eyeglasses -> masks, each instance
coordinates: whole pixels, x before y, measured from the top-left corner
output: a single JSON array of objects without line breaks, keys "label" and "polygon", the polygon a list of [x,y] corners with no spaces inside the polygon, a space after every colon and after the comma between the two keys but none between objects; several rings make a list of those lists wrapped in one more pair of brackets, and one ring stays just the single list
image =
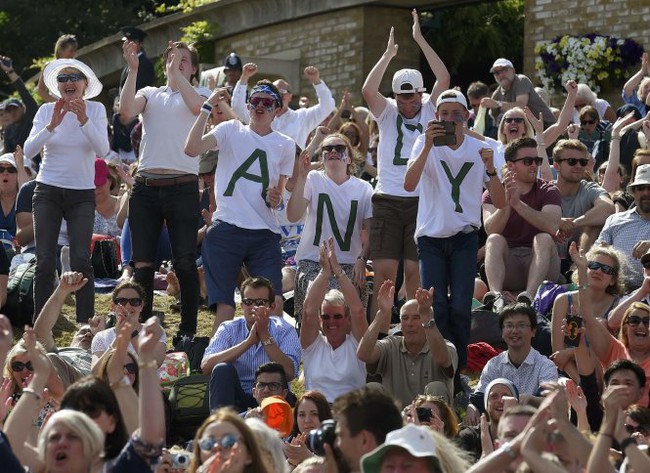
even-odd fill
[{"label": "eyeglasses", "polygon": [[126,364],[122,367],[130,374],[136,374],[137,369],[137,365],[135,363],[131,362]]},{"label": "eyeglasses", "polygon": [[57,81],[60,83],[72,82],[76,82],[86,78],[83,74],[79,73],[71,73],[67,74],[61,74],[57,75]]},{"label": "eyeglasses", "polygon": [[580,123],[582,126],[587,125],[592,125],[596,124],[596,121],[594,120],[581,120]]},{"label": "eyeglasses", "polygon": [[11,166],[0,166],[0,173],[2,173],[6,172],[10,174],[15,174],[17,173],[17,169],[15,167]]},{"label": "eyeglasses", "polygon": [[616,269],[612,266],[598,262],[599,261],[589,261],[587,264],[588,269],[594,270],[598,270],[599,269],[605,274],[612,276],[616,273]]},{"label": "eyeglasses", "polygon": [[337,313],[332,315],[328,314],[321,314],[320,316],[322,320],[327,321],[331,319],[336,320],[340,320],[344,318],[344,314]]},{"label": "eyeglasses", "polygon": [[628,424],[624,424],[625,429],[628,434],[631,435],[637,433],[641,434],[643,436],[647,436],[648,434],[648,426],[641,425],[635,426]]},{"label": "eyeglasses", "polygon": [[515,159],[511,162],[517,162],[522,161],[525,166],[529,166],[533,164],[533,163],[538,166],[542,164],[544,158],[540,157],[523,157],[521,158]]},{"label": "eyeglasses", "polygon": [[267,383],[263,382],[257,382],[253,385],[256,390],[263,391],[266,387],[270,391],[275,392],[281,390],[283,387],[281,383],[275,382],[271,382]]},{"label": "eyeglasses", "polygon": [[325,153],[330,153],[331,151],[335,151],[339,154],[341,154],[348,150],[347,149],[346,145],[326,145],[322,146],[322,151]]},{"label": "eyeglasses", "polygon": [[636,327],[642,323],[645,324],[646,327],[650,328],[650,316],[642,317],[634,315],[632,315],[627,318],[626,323],[632,327]]},{"label": "eyeglasses", "polygon": [[238,437],[233,434],[227,434],[220,438],[216,438],[210,437],[202,438],[199,442],[199,448],[203,451],[209,451],[213,449],[215,445],[219,445],[223,450],[229,450],[233,448],[235,444],[239,441],[239,437]]},{"label": "eyeglasses", "polygon": [[505,323],[502,327],[506,330],[511,331],[515,329],[520,330],[525,330],[525,329],[530,327],[531,325],[530,324],[522,323],[513,324],[511,323]]},{"label": "eyeglasses", "polygon": [[14,372],[20,372],[24,370],[25,368],[30,371],[33,371],[33,366],[30,360],[25,363],[19,361],[15,361],[11,363],[11,370]]},{"label": "eyeglasses", "polygon": [[504,119],[504,120],[506,124],[510,124],[514,122],[515,123],[520,124],[524,123],[525,119],[520,117],[508,117]]},{"label": "eyeglasses", "polygon": [[275,100],[271,98],[263,97],[254,97],[249,100],[250,105],[256,108],[261,104],[263,107],[268,108],[273,108],[275,104]]},{"label": "eyeglasses", "polygon": [[140,297],[130,298],[119,297],[114,299],[114,303],[123,307],[127,305],[127,304],[133,307],[137,307],[141,305],[143,301]]},{"label": "eyeglasses", "polygon": [[566,158],[568,159],[557,160],[558,163],[565,162],[567,162],[569,166],[573,167],[574,166],[579,163],[581,167],[585,167],[589,164],[589,160],[585,158]]},{"label": "eyeglasses", "polygon": [[266,299],[261,299],[244,298],[243,300],[242,298],[242,303],[247,306],[262,306],[264,307],[269,305],[270,301]]}]

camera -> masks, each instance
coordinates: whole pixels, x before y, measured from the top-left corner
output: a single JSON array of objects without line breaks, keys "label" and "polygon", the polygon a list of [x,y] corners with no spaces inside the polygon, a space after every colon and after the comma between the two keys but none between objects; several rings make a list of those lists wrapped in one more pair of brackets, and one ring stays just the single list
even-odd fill
[{"label": "camera", "polygon": [[170,456],[172,463],[171,467],[175,469],[186,469],[189,467],[191,459],[189,452],[184,452],[183,451],[179,452],[170,454]]},{"label": "camera", "polygon": [[311,431],[308,436],[305,443],[309,450],[320,457],[325,455],[324,445],[327,444],[333,449],[334,442],[336,435],[335,433],[336,421],[330,419],[322,422],[320,428]]},{"label": "camera", "polygon": [[418,421],[424,423],[428,423],[432,417],[432,412],[430,408],[419,407],[417,408],[416,409],[416,413]]}]

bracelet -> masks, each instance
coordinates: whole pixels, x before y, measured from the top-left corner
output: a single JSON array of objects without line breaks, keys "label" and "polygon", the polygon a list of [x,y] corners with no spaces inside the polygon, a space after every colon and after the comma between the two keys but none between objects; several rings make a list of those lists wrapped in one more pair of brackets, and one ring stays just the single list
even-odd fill
[{"label": "bracelet", "polygon": [[23,388],[22,392],[25,393],[26,393],[33,395],[39,402],[41,399],[41,395],[38,394],[34,389],[27,387],[25,388]]},{"label": "bracelet", "polygon": [[201,109],[202,112],[206,112],[209,114],[212,112],[213,106],[206,101],[202,104]]},{"label": "bracelet", "polygon": [[158,362],[155,360],[152,360],[144,362],[140,361],[138,362],[138,366],[140,369],[149,368],[156,370],[158,369]]},{"label": "bracelet", "polygon": [[485,172],[487,176],[492,177],[498,176],[497,175],[496,169],[495,168],[494,172],[490,172],[486,170],[486,172]]},{"label": "bracelet", "polygon": [[635,444],[636,446],[636,441],[633,437],[628,437],[621,442],[620,443],[620,451],[624,453],[627,447],[628,448],[630,445]]}]

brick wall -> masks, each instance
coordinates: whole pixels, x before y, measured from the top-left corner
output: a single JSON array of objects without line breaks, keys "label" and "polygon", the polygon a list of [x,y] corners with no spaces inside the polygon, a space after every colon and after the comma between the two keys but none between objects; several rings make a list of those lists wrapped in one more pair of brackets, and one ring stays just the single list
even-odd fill
[{"label": "brick wall", "polygon": [[[536,77],[534,66],[535,59],[534,48],[538,42],[552,39],[563,34],[582,34],[593,32],[625,38],[629,37],[641,44],[646,50],[650,50],[650,2],[646,0],[526,0],[525,5],[524,71],[531,78]],[[621,101],[619,92],[604,95],[614,106]]]},{"label": "brick wall", "polygon": [[[393,72],[402,67],[419,67],[419,49],[411,37],[411,16],[408,10],[402,9],[374,7],[356,7],[293,20],[219,39],[215,48],[215,63],[220,64],[229,52],[235,51],[245,59],[282,57],[283,52],[294,50],[297,55],[298,68],[300,76],[300,85],[292,84],[295,97],[299,92],[315,100],[314,90],[305,79],[302,72],[307,65],[317,66],[321,75],[335,95],[335,101],[339,103],[343,90],[348,89],[355,92],[354,104],[361,104],[360,90],[367,74],[385,50],[390,27],[395,26],[396,41],[400,47],[397,57],[392,61],[385,75],[381,90],[389,92]],[[264,74],[264,69],[260,65],[260,73]],[[291,80],[288,73],[284,77]]]}]

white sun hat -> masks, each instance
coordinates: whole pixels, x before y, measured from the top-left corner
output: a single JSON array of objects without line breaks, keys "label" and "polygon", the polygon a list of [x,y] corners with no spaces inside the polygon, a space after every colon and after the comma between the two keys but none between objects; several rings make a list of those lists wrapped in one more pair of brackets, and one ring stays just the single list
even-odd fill
[{"label": "white sun hat", "polygon": [[68,68],[73,68],[79,70],[86,77],[88,84],[84,92],[84,99],[90,99],[95,97],[101,93],[103,86],[95,74],[89,66],[78,60],[74,59],[58,59],[49,63],[43,71],[44,82],[50,93],[57,98],[61,97],[58,86],[57,77],[62,70]]}]

